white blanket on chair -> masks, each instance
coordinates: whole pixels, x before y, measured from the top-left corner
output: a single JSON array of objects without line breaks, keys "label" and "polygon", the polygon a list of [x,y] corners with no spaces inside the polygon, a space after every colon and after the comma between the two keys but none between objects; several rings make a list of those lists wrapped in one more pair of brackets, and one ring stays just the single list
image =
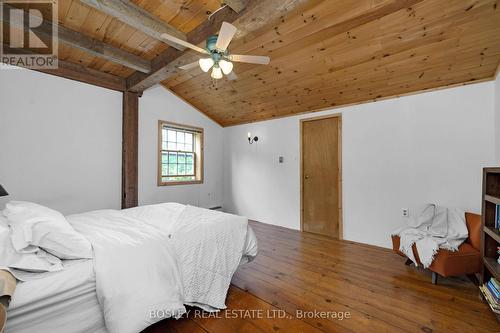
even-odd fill
[{"label": "white blanket on chair", "polygon": [[439,249],[444,249],[452,251],[457,251],[459,246],[468,238],[468,231],[465,220],[465,212],[461,209],[440,207],[434,204],[427,204],[416,219],[411,219],[409,225],[394,232],[393,235],[398,235],[400,238],[400,251],[402,252],[417,265],[417,260],[413,254],[412,247],[415,243],[421,264],[426,268],[432,264],[435,255]]}]

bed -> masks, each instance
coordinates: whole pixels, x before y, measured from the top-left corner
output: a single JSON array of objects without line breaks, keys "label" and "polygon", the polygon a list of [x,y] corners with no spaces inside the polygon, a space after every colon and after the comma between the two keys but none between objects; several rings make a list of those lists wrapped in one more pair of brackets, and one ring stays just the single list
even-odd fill
[{"label": "bed", "polygon": [[208,311],[216,311],[225,308],[225,299],[231,278],[238,266],[251,261],[257,254],[257,244],[255,236],[246,219],[237,216],[174,203],[166,203],[121,210],[104,210],[66,216],[67,220],[75,230],[90,240],[94,253],[94,259],[63,260],[63,270],[44,273],[24,282],[19,282],[8,310],[6,333],[42,332],[121,332],[137,332],[166,317],[178,318],[183,314],[184,305],[196,306]]}]

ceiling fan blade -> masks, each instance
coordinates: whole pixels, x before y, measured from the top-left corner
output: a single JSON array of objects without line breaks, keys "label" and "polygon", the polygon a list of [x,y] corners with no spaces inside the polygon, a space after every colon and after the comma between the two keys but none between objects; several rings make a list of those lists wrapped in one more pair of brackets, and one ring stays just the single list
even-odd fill
[{"label": "ceiling fan blade", "polygon": [[178,68],[184,70],[188,70],[193,69],[199,67],[199,62],[197,61],[195,62],[181,66]]},{"label": "ceiling fan blade", "polygon": [[229,81],[230,80],[234,80],[238,79],[238,76],[233,72],[235,71],[231,71],[228,75],[226,75]]},{"label": "ceiling fan blade", "polygon": [[259,64],[266,65],[270,63],[270,57],[266,56],[262,56],[244,55],[234,55],[234,54],[229,56],[230,60],[237,62],[251,63],[255,64]]},{"label": "ceiling fan blade", "polygon": [[180,39],[171,35],[165,33],[160,36],[164,39],[170,41],[174,43],[185,47],[190,48],[196,51],[204,54],[208,54],[209,52],[206,50],[195,45]]},{"label": "ceiling fan blade", "polygon": [[231,24],[227,23],[228,22],[223,22],[220,30],[216,44],[216,49],[223,52],[226,51],[226,50],[228,46],[235,34],[237,30],[237,28]]}]

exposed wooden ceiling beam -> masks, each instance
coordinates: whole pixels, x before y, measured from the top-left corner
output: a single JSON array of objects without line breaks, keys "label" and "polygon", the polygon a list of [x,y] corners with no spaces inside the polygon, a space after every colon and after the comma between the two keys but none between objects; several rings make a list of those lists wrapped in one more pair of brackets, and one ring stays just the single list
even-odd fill
[{"label": "exposed wooden ceiling beam", "polygon": [[[278,19],[282,16],[307,2],[307,0],[253,0],[248,3],[247,7],[238,13],[228,7],[223,8],[213,15],[210,20],[202,24],[188,34],[187,37],[189,42],[196,45],[205,41],[207,37],[218,32],[223,21],[231,22],[238,21],[237,24],[238,31],[233,40],[238,40]],[[127,79],[127,86],[130,91],[143,91],[161,82],[177,72],[180,66],[196,61],[199,57],[196,53],[192,52],[183,53],[169,48],[157,57],[152,60],[152,70],[148,75],[138,72],[136,72]]]},{"label": "exposed wooden ceiling beam", "polygon": [[[310,52],[309,45],[341,35],[345,34],[351,30],[382,18],[386,16],[422,2],[423,0],[379,0],[374,6],[362,7],[355,3],[350,6],[355,7],[359,7],[359,11],[345,15],[339,20],[326,27],[319,22],[318,30],[312,32],[311,27],[314,26],[314,22],[306,25],[301,29],[289,31],[288,34],[294,36],[300,36],[301,48],[297,49],[297,45],[288,45],[286,42],[292,39],[281,35],[281,33],[276,34],[274,30],[279,31],[283,31],[278,23],[274,29],[268,29],[265,35],[260,35],[255,38],[246,38],[244,43],[234,42],[238,39],[233,40],[233,51],[244,54],[258,52],[258,49],[265,43],[272,43],[276,48],[267,47],[266,50],[272,54],[272,66],[278,66],[283,68],[284,64],[289,63],[293,58],[295,66],[303,60],[307,61]],[[235,81],[230,85],[222,85],[217,89],[217,94],[223,94],[236,87],[243,85],[248,89],[247,80],[245,80],[245,72],[238,72],[239,80]],[[276,81],[280,82],[282,87],[289,86],[292,82],[283,79],[282,77],[271,74],[266,80],[267,83]],[[364,62],[381,53],[384,54],[389,53],[388,50],[375,50],[371,48],[372,52],[367,55],[368,58],[363,60]],[[200,70],[196,75],[201,75],[204,83],[211,85],[210,78],[204,75]],[[269,67],[261,66],[259,68],[260,72],[251,71],[253,76],[257,73],[266,72]],[[273,39],[269,39],[269,34],[277,40],[276,36],[285,42],[275,43]],[[206,91],[206,85],[201,84],[196,91]],[[254,84],[260,87],[262,82],[257,81],[253,81]],[[307,77],[311,82],[316,80],[312,77]],[[302,75],[297,81],[304,82]],[[302,14],[297,16],[302,20]],[[357,58],[351,56],[352,61]],[[303,34],[308,30],[308,35]],[[340,58],[339,54],[336,58]],[[330,66],[330,70],[334,66]],[[250,93],[247,89],[246,93]]]},{"label": "exposed wooden ceiling beam", "polygon": [[[185,53],[172,48],[169,48],[152,60],[152,68],[150,74],[145,74],[138,72],[136,72],[127,79],[127,84],[131,91],[143,91],[159,83],[169,76],[177,71],[177,67],[168,66],[173,60],[181,58]],[[187,37],[188,42],[196,45],[206,40],[207,37],[218,32],[223,21],[232,22],[240,15],[228,7],[225,7],[213,15],[210,21],[206,21],[188,34]],[[195,52],[189,51],[187,53],[193,53]]]},{"label": "exposed wooden ceiling beam", "polygon": [[[89,84],[108,89],[123,92],[121,91],[126,91],[126,82],[124,78],[80,65],[62,60],[58,60],[58,69],[38,69],[26,68],[28,69],[52,75],[64,78]],[[0,62],[4,62],[4,58],[0,56]],[[4,49],[6,46],[4,43]]]},{"label": "exposed wooden ceiling beam", "polygon": [[149,73],[151,70],[151,63],[147,60],[128,52],[84,35],[78,32],[59,26],[58,34],[60,42],[79,49],[90,54],[113,62],[144,73]]},{"label": "exposed wooden ceiling beam", "polygon": [[226,4],[237,13],[241,12],[247,5],[249,0],[224,0],[225,5]]},{"label": "exposed wooden ceiling beam", "polygon": [[[74,31],[63,26],[59,25],[58,28],[58,40],[67,45],[81,50],[92,55],[105,59],[142,72],[147,73],[151,71],[151,65],[149,61],[133,54],[112,46],[101,41],[94,39],[76,31]],[[52,23],[50,22],[44,21],[41,26],[36,28],[37,33],[43,34],[44,36],[51,37],[52,35]],[[20,22],[10,22],[8,14],[5,18],[5,23],[15,24],[23,24]],[[6,4],[6,8],[13,8]],[[0,17],[0,21],[4,20]]]},{"label": "exposed wooden ceiling beam", "polygon": [[58,69],[30,69],[32,70],[56,76],[93,85],[96,86],[122,92],[122,91],[126,91],[126,84],[124,78],[107,73],[96,70],[76,64],[60,60],[58,60]]},{"label": "exposed wooden ceiling beam", "polygon": [[61,77],[109,89],[117,91],[126,91],[126,85],[125,80],[121,77],[110,74],[72,63],[60,60],[59,61],[59,68],[55,69],[34,69],[37,71]]},{"label": "exposed wooden ceiling beam", "polygon": [[117,19],[158,40],[160,40],[171,45],[179,50],[184,50],[185,48],[172,42],[167,41],[160,36],[165,33],[186,41],[186,35],[170,25],[162,21],[147,11],[127,0],[79,0],[83,3]]}]

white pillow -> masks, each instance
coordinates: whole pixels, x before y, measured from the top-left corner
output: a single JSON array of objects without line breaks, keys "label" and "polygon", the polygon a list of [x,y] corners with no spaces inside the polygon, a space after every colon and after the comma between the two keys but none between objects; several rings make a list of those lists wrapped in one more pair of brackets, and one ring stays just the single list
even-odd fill
[{"label": "white pillow", "polygon": [[35,253],[19,253],[14,250],[10,238],[10,231],[7,220],[2,216],[0,214],[0,269],[9,271],[19,280],[23,281],[36,276],[40,273],[62,270],[63,266],[62,265],[61,260],[42,250]]},{"label": "white pillow", "polygon": [[61,259],[77,259],[92,258],[92,251],[90,242],[82,235],[75,231],[62,214],[54,210],[31,202],[11,201],[6,206],[3,213],[6,218],[11,229],[11,239],[13,247],[17,252],[24,253],[30,253],[38,251],[38,247]]}]

